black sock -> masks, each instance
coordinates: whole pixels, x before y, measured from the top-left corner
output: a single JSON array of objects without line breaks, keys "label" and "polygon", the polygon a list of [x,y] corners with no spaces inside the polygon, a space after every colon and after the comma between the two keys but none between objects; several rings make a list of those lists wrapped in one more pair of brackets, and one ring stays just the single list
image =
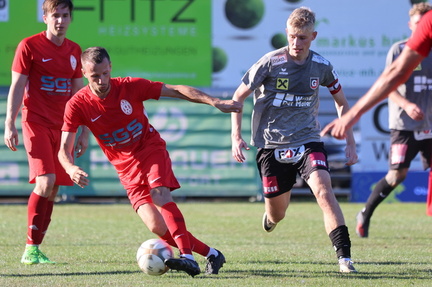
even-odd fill
[{"label": "black sock", "polygon": [[337,227],[337,228],[330,232],[329,236],[334,248],[335,248],[337,257],[340,258],[351,258],[350,247],[351,249],[351,244],[349,236],[348,229],[346,225],[342,225]]},{"label": "black sock", "polygon": [[363,216],[365,220],[365,221],[369,221],[373,213],[376,208],[391,192],[394,188],[388,184],[384,176],[378,183],[377,183],[374,189],[370,195],[366,203],[365,207],[363,211]]}]

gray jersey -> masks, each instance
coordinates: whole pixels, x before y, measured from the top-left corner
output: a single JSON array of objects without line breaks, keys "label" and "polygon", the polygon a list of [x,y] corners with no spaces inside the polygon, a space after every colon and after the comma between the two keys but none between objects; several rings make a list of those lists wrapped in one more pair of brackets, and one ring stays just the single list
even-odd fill
[{"label": "gray jersey", "polygon": [[[410,118],[404,110],[391,100],[388,101],[389,109],[389,129],[412,131],[422,131],[432,129],[432,53],[430,53],[413,72],[405,84],[398,87],[398,92],[403,96],[420,107],[424,113],[425,117],[423,121],[417,121]],[[387,55],[386,64],[387,66],[391,64],[400,53],[405,46],[407,39],[393,44]]]},{"label": "gray jersey", "polygon": [[262,148],[279,148],[296,147],[309,142],[320,142],[320,125],[317,118],[319,106],[318,94],[320,85],[329,87],[338,81],[337,75],[329,61],[311,50],[305,64],[299,65],[289,60],[287,46],[266,54],[248,70],[242,79],[243,83],[254,92],[254,107],[252,115],[252,132],[251,145]]}]

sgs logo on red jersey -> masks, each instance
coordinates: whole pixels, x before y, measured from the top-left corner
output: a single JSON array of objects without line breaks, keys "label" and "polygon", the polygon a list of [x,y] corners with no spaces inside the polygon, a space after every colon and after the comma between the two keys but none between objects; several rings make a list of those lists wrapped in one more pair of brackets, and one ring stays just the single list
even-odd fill
[{"label": "sgs logo on red jersey", "polygon": [[128,124],[125,128],[121,128],[112,132],[97,136],[103,143],[106,146],[110,146],[114,147],[115,146],[128,144],[134,142],[135,138],[142,134],[143,125],[136,119]]},{"label": "sgs logo on red jersey", "polygon": [[70,93],[71,91],[72,84],[71,83],[71,79],[61,78],[57,78],[50,76],[42,76],[41,79],[42,84],[40,89],[46,91],[50,92],[65,93]]}]

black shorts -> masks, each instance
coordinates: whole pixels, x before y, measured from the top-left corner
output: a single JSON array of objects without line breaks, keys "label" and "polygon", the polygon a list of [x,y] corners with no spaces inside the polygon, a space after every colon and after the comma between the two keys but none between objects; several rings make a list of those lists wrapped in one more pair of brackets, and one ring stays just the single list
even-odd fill
[{"label": "black shorts", "polygon": [[270,149],[258,148],[256,157],[257,165],[260,175],[262,181],[264,197],[271,198],[290,191],[296,182],[297,173],[306,181],[308,180],[310,175],[312,172],[320,169],[329,171],[327,159],[327,153],[322,142],[312,142],[304,145],[305,151],[303,156],[295,163],[282,163],[277,160],[275,156],[275,149]]},{"label": "black shorts", "polygon": [[414,132],[410,131],[391,130],[391,142],[389,158],[389,166],[391,170],[398,170],[404,168],[409,168],[411,162],[416,156],[420,152],[421,159],[424,169],[429,168],[431,164],[432,148],[432,139],[415,140],[414,136]]}]

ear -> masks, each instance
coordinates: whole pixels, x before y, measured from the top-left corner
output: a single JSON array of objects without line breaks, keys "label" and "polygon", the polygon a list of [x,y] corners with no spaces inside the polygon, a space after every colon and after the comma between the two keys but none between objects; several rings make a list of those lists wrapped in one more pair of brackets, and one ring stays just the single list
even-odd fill
[{"label": "ear", "polygon": [[48,24],[47,21],[47,16],[45,14],[41,17],[43,18],[43,22],[46,24]]},{"label": "ear", "polygon": [[314,31],[313,34],[313,40],[315,40],[317,36],[318,32],[316,31]]}]

